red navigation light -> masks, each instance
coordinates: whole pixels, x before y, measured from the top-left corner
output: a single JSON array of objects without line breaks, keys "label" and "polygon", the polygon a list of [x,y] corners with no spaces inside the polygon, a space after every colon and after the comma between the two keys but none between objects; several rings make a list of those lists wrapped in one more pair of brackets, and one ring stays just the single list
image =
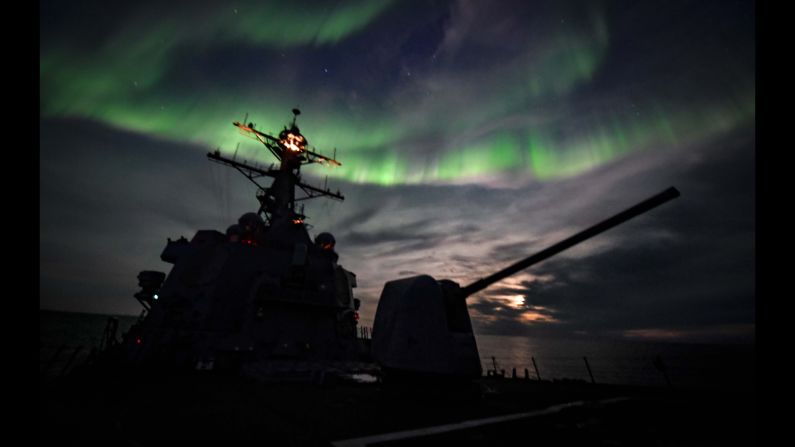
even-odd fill
[{"label": "red navigation light", "polygon": [[136,344],[141,344],[142,342],[141,338],[136,338]]}]

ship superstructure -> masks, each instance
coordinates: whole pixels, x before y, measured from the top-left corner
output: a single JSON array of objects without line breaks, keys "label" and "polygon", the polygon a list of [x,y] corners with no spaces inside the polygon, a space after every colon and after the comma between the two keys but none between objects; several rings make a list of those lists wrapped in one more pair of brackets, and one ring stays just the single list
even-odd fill
[{"label": "ship superstructure", "polygon": [[[258,211],[244,214],[223,233],[216,230],[200,230],[190,239],[168,240],[160,259],[174,265],[169,274],[147,271],[138,274],[142,290],[135,295],[146,309],[146,315],[125,337],[128,360],[141,365],[157,364],[194,369],[257,368],[266,370],[274,365],[315,365],[355,361],[367,352],[357,337],[358,301],[351,291],[356,287],[356,276],[338,264],[334,237],[329,233],[321,233],[311,240],[299,201],[320,197],[345,200],[341,193],[313,186],[303,181],[300,170],[303,165],[317,163],[338,166],[340,162],[314,151],[295,123],[299,110],[294,109],[293,122],[275,137],[257,130],[253,123],[232,123],[244,134],[260,141],[279,162],[266,168],[223,155],[218,151],[206,154],[210,160],[234,168],[257,185]],[[264,177],[273,178],[269,187],[258,183]]]}]

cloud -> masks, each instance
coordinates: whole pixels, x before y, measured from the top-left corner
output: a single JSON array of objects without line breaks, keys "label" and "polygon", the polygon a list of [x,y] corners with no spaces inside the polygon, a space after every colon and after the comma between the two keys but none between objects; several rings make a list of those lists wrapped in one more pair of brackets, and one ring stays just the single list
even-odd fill
[{"label": "cloud", "polygon": [[[287,111],[297,103],[310,112],[302,121],[312,132],[312,141],[325,152],[339,146],[345,165],[327,174],[348,181],[386,185],[462,182],[486,184],[506,175],[546,180],[577,175],[631,153],[707,138],[748,121],[753,115],[753,72],[732,66],[732,81],[718,94],[693,96],[692,92],[712,84],[699,74],[699,84],[671,81],[667,70],[648,77],[643,96],[624,89],[627,74],[610,66],[612,11],[559,5],[513,5],[512,12],[475,2],[455,2],[433,6],[417,19],[388,2],[364,2],[330,8],[323,3],[300,10],[286,4],[194,5],[185,12],[170,5],[156,9],[146,5],[126,11],[127,20],[112,19],[115,28],[105,28],[90,46],[81,40],[82,30],[62,37],[56,33],[68,28],[67,20],[44,20],[41,65],[42,111],[47,116],[71,116],[94,119],[118,127],[231,153],[241,140],[228,130],[229,119],[250,111],[253,120],[279,126],[289,118]],[[680,53],[652,52],[639,58],[638,67],[655,67]],[[243,143],[243,152],[265,162],[254,145]],[[668,33],[646,34],[646,40],[673,39]],[[378,19],[387,12],[402,19],[394,23]],[[707,44],[696,48],[705,53],[715,49]],[[112,9],[100,9],[101,16],[112,15]],[[681,48],[682,41],[670,41],[670,47]]]},{"label": "cloud", "polygon": [[[518,281],[513,285],[486,289],[470,308],[487,317],[477,321],[480,331],[503,334],[554,334],[573,335],[577,330],[593,334],[623,334],[628,337],[665,335],[696,338],[701,334],[706,338],[747,339],[754,321],[755,271],[753,172],[753,140],[748,135],[714,143],[701,160],[682,169],[677,186],[684,192],[681,198],[649,213],[642,221],[628,223],[614,229],[610,243],[581,253],[575,257],[558,256],[529,269],[536,278]],[[521,317],[524,310],[532,310],[539,306],[555,316],[556,322],[537,322],[529,326]],[[507,308],[498,298],[511,295],[525,297],[522,308]],[[616,182],[627,190],[642,179],[633,176]],[[511,246],[495,246],[496,253]]]},{"label": "cloud", "polygon": [[[754,154],[755,102],[753,11],[746,5],[608,5],[590,8],[556,2],[498,8],[477,2],[436,2],[421,12],[397,2],[359,2],[332,8],[321,2],[307,10],[293,34],[283,32],[295,15],[296,5],[275,5],[266,15],[252,2],[236,6],[196,4],[185,12],[182,3],[113,5],[90,1],[69,6],[45,1],[41,18],[41,306],[138,314],[127,279],[144,269],[168,269],[158,258],[166,237],[190,236],[198,229],[224,229],[246,211],[255,210],[254,186],[227,168],[208,163],[202,153],[217,148],[250,161],[271,163],[262,147],[241,138],[230,124],[246,114],[261,128],[276,132],[291,119],[289,110],[297,105],[304,111],[298,122],[311,144],[326,154],[338,147],[339,169],[304,169],[305,180],[343,190],[345,202],[307,202],[312,236],[327,230],[335,235],[341,263],[357,274],[364,324],[371,322],[383,283],[408,274],[428,274],[466,284],[507,266],[674,184],[683,197],[561,254],[470,299],[474,324],[480,333],[569,335],[575,331],[626,337],[723,334],[753,325],[755,202]],[[92,269],[115,281],[90,279]],[[85,26],[84,17],[94,17],[96,26]],[[196,18],[206,19],[207,26],[195,28]]]}]

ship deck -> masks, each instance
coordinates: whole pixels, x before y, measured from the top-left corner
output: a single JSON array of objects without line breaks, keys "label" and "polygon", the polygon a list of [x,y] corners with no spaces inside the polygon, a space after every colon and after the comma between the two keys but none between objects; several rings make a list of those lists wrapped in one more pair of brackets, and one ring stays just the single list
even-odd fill
[{"label": "ship deck", "polygon": [[576,444],[630,446],[670,446],[755,444],[755,396],[752,390],[725,391],[604,385],[575,381],[544,381],[487,377],[465,384],[405,384],[359,383],[330,379],[321,384],[302,382],[269,383],[204,372],[176,375],[81,373],[40,384],[40,436],[42,444],[53,442],[84,445],[197,445],[216,444],[304,445],[347,446],[382,445],[515,445],[517,440],[526,445],[559,445]]}]

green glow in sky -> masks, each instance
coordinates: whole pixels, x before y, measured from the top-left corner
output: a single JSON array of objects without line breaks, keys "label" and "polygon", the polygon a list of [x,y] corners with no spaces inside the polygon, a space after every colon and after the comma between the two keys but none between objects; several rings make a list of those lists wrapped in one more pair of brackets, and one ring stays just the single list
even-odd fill
[{"label": "green glow in sky", "polygon": [[214,30],[209,36],[213,38],[226,37],[262,44],[286,47],[308,44],[334,44],[359,31],[365,27],[391,4],[392,0],[380,1],[340,2],[337,7],[329,11],[324,7],[302,7],[296,3],[286,2],[258,2],[250,5],[251,10],[240,9],[237,13],[230,11],[220,16],[218,21],[214,23]]},{"label": "green glow in sky", "polygon": [[346,93],[333,87],[321,92],[333,98],[322,102],[311,87],[294,85],[239,91],[228,85],[213,85],[205,91],[182,92],[168,88],[175,56],[187,48],[196,51],[237,42],[266,49],[330,48],[367,29],[393,2],[389,1],[345,2],[338,8],[319,7],[308,9],[275,2],[245,4],[201,12],[202,27],[194,26],[196,17],[142,17],[132,20],[92,51],[75,49],[64,42],[51,42],[40,51],[41,115],[89,118],[123,129],[231,153],[240,144],[241,156],[265,163],[273,161],[265,149],[239,135],[230,123],[246,113],[263,131],[277,133],[290,119],[289,110],[300,101],[305,112],[298,121],[310,144],[329,156],[336,147],[343,166],[326,172],[312,167],[310,172],[359,183],[392,184],[473,181],[505,172],[524,172],[540,180],[574,176],[631,153],[643,150],[680,147],[689,141],[704,139],[753,121],[755,112],[754,87],[736,88],[720,100],[695,106],[657,103],[652,99],[630,110],[622,107],[587,112],[593,116],[581,117],[579,108],[566,108],[574,94],[597,77],[609,50],[609,31],[602,14],[590,14],[590,26],[562,27],[545,40],[531,42],[520,56],[464,71],[453,68],[426,75],[354,110],[328,112]]},{"label": "green glow in sky", "polygon": [[544,96],[549,94],[562,95],[571,91],[574,87],[591,80],[601,64],[608,47],[609,42],[606,22],[601,14],[591,14],[592,26],[587,32],[572,30],[557,36],[552,40],[553,44],[545,46],[528,59],[526,68],[525,89],[533,98]]},{"label": "green glow in sky", "polygon": [[444,153],[439,159],[434,172],[435,178],[442,180],[452,180],[460,178],[475,177],[486,174],[492,174],[511,169],[521,165],[521,153],[517,139],[509,133],[501,133],[476,144],[464,147],[459,150],[455,150]]},{"label": "green glow in sky", "polygon": [[527,139],[528,168],[539,180],[544,180],[577,175],[633,152],[653,149],[660,150],[673,150],[681,148],[684,141],[693,142],[703,141],[739,126],[751,124],[754,118],[753,109],[734,108],[726,107],[721,108],[713,107],[702,110],[682,111],[672,117],[658,106],[654,106],[643,112],[639,112],[639,117],[625,119],[622,125],[615,118],[611,124],[597,124],[581,135],[573,138],[554,139],[544,133],[543,129],[528,132]]},{"label": "green glow in sky", "polygon": [[[244,43],[276,48],[289,48],[305,45],[322,45],[335,44],[363,29],[391,4],[391,0],[348,2],[330,11],[320,7],[310,8],[283,2],[251,2],[238,8],[226,6],[219,10],[203,11],[199,18],[186,11],[184,16],[142,17],[129,23],[89,55],[59,42],[52,42],[40,53],[40,70],[43,113],[47,115],[102,115],[103,105],[112,102],[125,102],[128,109],[136,105],[136,99],[148,93],[168,70],[174,53],[184,48],[199,49],[203,46]],[[195,24],[200,18],[201,27]]]},{"label": "green glow in sky", "polygon": [[318,175],[326,175],[359,183],[374,183],[384,185],[411,183],[426,183],[467,180],[477,181],[485,176],[492,176],[508,171],[524,170],[538,180],[550,180],[578,175],[634,152],[650,150],[687,150],[686,142],[699,142],[719,135],[736,127],[751,124],[754,118],[753,96],[732,107],[726,105],[698,110],[682,111],[677,114],[666,112],[658,105],[651,105],[634,115],[622,117],[608,116],[585,121],[583,129],[571,135],[563,135],[553,126],[544,126],[524,131],[502,131],[468,144],[463,144],[440,153],[429,162],[413,161],[410,155],[394,151],[385,156],[375,157],[357,153],[346,153],[342,167],[322,171],[312,170]]}]

